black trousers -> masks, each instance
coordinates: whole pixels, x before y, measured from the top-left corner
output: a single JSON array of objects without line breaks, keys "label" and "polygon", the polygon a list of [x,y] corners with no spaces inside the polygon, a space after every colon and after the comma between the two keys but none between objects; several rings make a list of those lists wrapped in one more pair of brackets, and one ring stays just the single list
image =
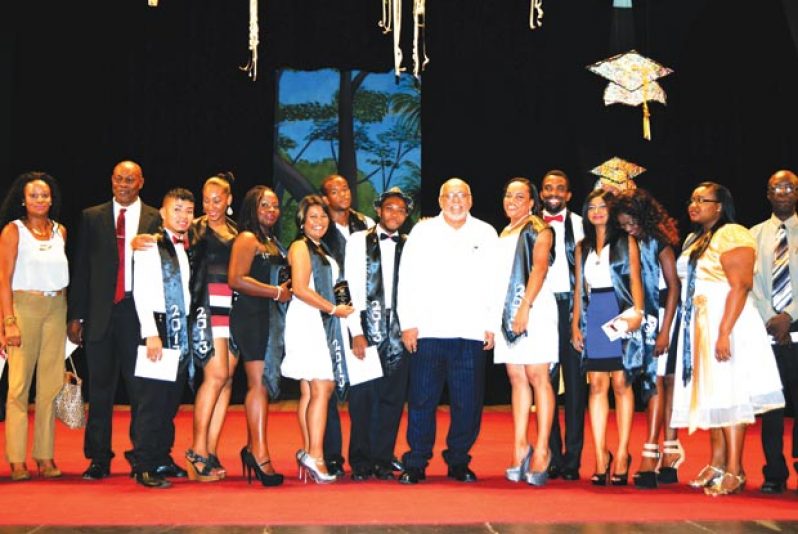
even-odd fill
[{"label": "black trousers", "polygon": [[187,377],[187,359],[179,367],[176,382],[134,377],[134,394],[137,398],[135,416],[130,423],[132,427],[135,423],[133,446],[133,465],[136,472],[152,471],[159,466],[172,463],[171,450],[175,437],[174,419],[177,413]]},{"label": "black trousers", "polygon": [[349,412],[351,423],[349,450],[349,462],[354,470],[370,469],[377,465],[390,469],[400,422],[407,394],[409,361],[409,357],[406,353],[398,366],[390,375],[353,386],[349,389]]},{"label": "black trousers", "polygon": [[342,455],[342,435],[337,396],[334,390],[328,404],[328,411],[323,442],[323,448],[324,460],[327,462],[335,462],[339,463],[343,466],[344,459]]},{"label": "black trousers", "polygon": [[108,464],[114,456],[111,446],[113,410],[120,373],[125,383],[131,408],[130,440],[134,442],[134,433],[135,395],[133,395],[133,381],[137,346],[140,339],[140,327],[133,299],[128,297],[113,306],[108,329],[103,337],[96,341],[87,341],[84,346],[88,368],[88,399],[89,405],[88,418],[84,436],[84,456],[100,464]]},{"label": "black trousers", "polygon": [[[762,415],[761,440],[766,462],[762,470],[766,480],[784,481],[790,476],[783,452],[784,416],[784,408],[767,412]],[[798,415],[798,344],[791,342],[788,346],[773,345],[773,347],[786,401],[792,409],[794,416]],[[798,458],[798,425],[793,425],[791,444],[792,457],[794,461]],[[797,331],[798,322],[792,324],[791,330]]]},{"label": "black trousers", "polygon": [[552,465],[564,469],[580,469],[584,437],[584,427],[587,393],[585,376],[580,367],[580,354],[571,346],[571,326],[568,294],[558,294],[557,303],[558,307],[559,361],[551,373],[552,384],[555,392],[558,391],[561,372],[563,377],[564,387],[564,405],[565,419],[564,448],[558,414],[555,410],[549,444],[552,456]]}]

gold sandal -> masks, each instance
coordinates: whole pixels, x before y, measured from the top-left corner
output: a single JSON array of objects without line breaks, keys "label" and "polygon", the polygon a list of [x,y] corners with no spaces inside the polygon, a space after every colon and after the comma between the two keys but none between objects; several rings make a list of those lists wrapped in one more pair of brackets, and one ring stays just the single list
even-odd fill
[{"label": "gold sandal", "polygon": [[715,481],[723,476],[725,472],[722,468],[716,467],[708,464],[697,474],[695,478],[688,483],[688,485],[694,488],[699,489],[712,485]]}]

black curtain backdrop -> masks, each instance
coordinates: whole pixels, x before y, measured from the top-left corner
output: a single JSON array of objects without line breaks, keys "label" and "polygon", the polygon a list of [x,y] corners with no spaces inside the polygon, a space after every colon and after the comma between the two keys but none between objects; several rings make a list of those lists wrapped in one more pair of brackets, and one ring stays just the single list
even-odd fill
[{"label": "black curtain backdrop", "polygon": [[[501,186],[510,176],[523,175],[538,181],[548,169],[561,168],[571,177],[575,194],[571,205],[577,209],[596,178],[588,170],[616,154],[649,169],[636,182],[654,193],[687,229],[683,204],[696,182],[711,179],[728,185],[735,197],[740,222],[749,226],[769,216],[764,184],[777,168],[798,169],[798,53],[790,27],[798,28],[789,0],[634,0],[633,11],[615,11],[610,0],[544,0],[543,28],[528,30],[529,0],[432,0],[427,3],[427,49],[431,61],[422,79],[422,210],[425,215],[437,214],[437,189],[446,178],[458,175],[470,182],[474,196],[473,214],[502,227]],[[146,0],[28,0],[14,3],[4,31],[0,64],[6,74],[0,82],[0,183],[5,191],[13,176],[30,169],[46,170],[59,180],[64,190],[63,222],[72,229],[80,209],[109,199],[111,169],[118,160],[132,158],[142,164],[147,182],[141,196],[156,206],[165,191],[180,184],[198,192],[203,179],[220,170],[232,170],[238,178],[234,191],[239,199],[252,184],[272,184],[276,69],[313,69],[331,67],[387,72],[393,68],[392,39],[378,28],[380,0],[260,0],[261,43],[258,79],[254,83],[238,68],[247,62],[248,1],[244,0],[161,0],[159,8],[148,8]],[[632,47],[675,70],[660,82],[668,94],[668,105],[651,104],[653,141],[642,140],[641,108],[602,105],[605,81],[584,66]],[[487,402],[509,402],[508,388],[502,367],[491,366]],[[405,2],[404,55],[410,69],[411,2]]]}]

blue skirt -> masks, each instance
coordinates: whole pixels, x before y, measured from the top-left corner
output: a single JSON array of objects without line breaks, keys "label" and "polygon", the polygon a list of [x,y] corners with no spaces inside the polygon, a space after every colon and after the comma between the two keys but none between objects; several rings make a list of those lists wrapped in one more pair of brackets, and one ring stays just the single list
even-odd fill
[{"label": "blue skirt", "polygon": [[589,302],[585,312],[586,324],[585,338],[586,370],[591,371],[609,371],[622,369],[622,345],[621,338],[611,342],[601,327],[601,326],[618,315],[620,311],[613,288],[595,288],[591,290]]}]

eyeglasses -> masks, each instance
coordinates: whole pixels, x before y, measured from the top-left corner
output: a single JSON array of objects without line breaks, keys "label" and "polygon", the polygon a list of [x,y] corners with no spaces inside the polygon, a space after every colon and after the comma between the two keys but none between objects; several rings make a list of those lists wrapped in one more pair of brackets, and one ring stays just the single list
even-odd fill
[{"label": "eyeglasses", "polygon": [[778,193],[776,194],[783,193],[790,194],[796,191],[796,189],[793,185],[789,184],[780,184],[773,187],[768,187],[768,191],[772,193]]},{"label": "eyeglasses", "polygon": [[460,191],[462,192],[453,192],[440,195],[442,199],[443,198],[450,202],[454,200],[463,201],[471,196],[470,194]]},{"label": "eyeglasses", "polygon": [[707,203],[721,203],[721,201],[714,199],[709,199],[701,197],[691,197],[686,203],[688,206],[692,204],[696,204],[700,206]]}]

